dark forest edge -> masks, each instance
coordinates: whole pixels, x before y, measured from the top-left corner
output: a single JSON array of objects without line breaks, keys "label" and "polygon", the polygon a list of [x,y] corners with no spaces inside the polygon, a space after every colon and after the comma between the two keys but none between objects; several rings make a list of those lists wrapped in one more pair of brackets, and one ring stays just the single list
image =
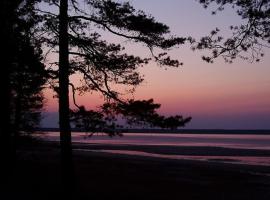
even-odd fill
[{"label": "dark forest edge", "polygon": [[[118,129],[116,130],[122,133],[162,133],[167,134],[165,133],[188,134],[245,134],[264,135],[270,135],[270,130],[264,129],[254,129],[250,130],[244,129],[177,129],[173,130],[163,129]],[[59,132],[59,128],[37,128],[36,131],[39,132]],[[73,132],[85,132],[84,130],[73,128],[70,130]]]}]

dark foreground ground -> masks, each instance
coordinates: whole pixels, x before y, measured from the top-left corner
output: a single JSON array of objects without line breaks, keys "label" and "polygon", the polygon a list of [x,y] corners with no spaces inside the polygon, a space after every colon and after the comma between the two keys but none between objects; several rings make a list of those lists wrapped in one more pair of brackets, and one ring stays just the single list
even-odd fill
[{"label": "dark foreground ground", "polygon": [[[174,160],[133,156],[88,152],[76,150],[74,153],[75,181],[73,187],[76,200],[125,199],[162,199],[166,200],[175,199],[184,200],[188,199],[229,200],[270,200],[270,169],[267,167],[217,163],[194,161]],[[15,169],[10,184],[11,189],[6,197],[1,194],[0,199],[25,199],[32,200],[62,199],[60,193],[61,184],[60,153],[56,144],[42,144],[20,149],[17,154],[18,157]]]}]

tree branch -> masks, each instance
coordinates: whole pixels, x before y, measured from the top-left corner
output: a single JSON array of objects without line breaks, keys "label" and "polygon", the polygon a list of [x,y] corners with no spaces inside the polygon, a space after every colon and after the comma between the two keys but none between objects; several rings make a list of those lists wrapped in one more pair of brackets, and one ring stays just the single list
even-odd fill
[{"label": "tree branch", "polygon": [[72,88],[73,100],[74,105],[79,109],[82,107],[80,106],[76,103],[75,90],[76,90],[75,86],[71,83],[68,84],[72,87],[70,88]]}]

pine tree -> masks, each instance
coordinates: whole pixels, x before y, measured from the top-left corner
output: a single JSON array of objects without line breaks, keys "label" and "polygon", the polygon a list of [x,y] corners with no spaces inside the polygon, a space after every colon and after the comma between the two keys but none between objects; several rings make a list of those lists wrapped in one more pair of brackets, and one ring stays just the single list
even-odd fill
[{"label": "pine tree", "polygon": [[[121,3],[109,0],[84,0],[85,10],[78,0],[46,0],[52,7],[59,8],[59,13],[50,13],[50,10],[39,10],[45,20],[43,26],[43,31],[48,33],[44,39],[47,43],[49,47],[55,48],[59,53],[59,62],[49,70],[58,81],[58,85],[53,86],[57,92],[59,99],[59,118],[62,158],[62,163],[66,187],[67,189],[72,177],[68,177],[72,170],[72,162],[71,139],[69,107],[69,85],[73,87],[73,92],[77,91],[84,92],[96,90],[109,99],[125,105],[128,101],[122,98],[119,93],[111,88],[109,83],[134,87],[140,84],[143,80],[142,76],[138,73],[138,68],[147,64],[152,60],[162,65],[173,67],[178,67],[182,64],[177,60],[172,59],[167,55],[166,51],[173,47],[184,43],[186,38],[172,36],[168,26],[162,23],[157,22],[152,16],[147,15],[141,10],[137,11],[127,2]],[[125,53],[124,48],[119,44],[115,44],[102,40],[101,33],[106,31],[114,35],[125,38],[131,42],[140,43],[146,46],[151,51],[152,58],[143,58]],[[75,87],[69,80],[69,76],[73,74],[78,74],[82,76],[83,84],[81,87]],[[156,49],[164,50],[156,55]],[[78,109],[82,108],[78,105]]]},{"label": "pine tree", "polygon": [[208,56],[203,56],[203,60],[207,61],[212,63],[217,57],[222,57],[227,62],[231,63],[237,58],[239,58],[253,62],[254,61],[259,62],[264,55],[264,48],[270,48],[270,1],[268,0],[222,0],[198,0],[205,8],[214,7],[214,11],[212,11],[212,14],[215,15],[227,8],[225,7],[231,7],[242,20],[243,23],[238,25],[232,25],[229,27],[232,33],[232,37],[225,37],[219,33],[221,28],[220,27],[216,28],[211,32],[209,36],[202,37],[200,41],[194,44],[193,49],[209,49],[212,51],[212,55]]}]

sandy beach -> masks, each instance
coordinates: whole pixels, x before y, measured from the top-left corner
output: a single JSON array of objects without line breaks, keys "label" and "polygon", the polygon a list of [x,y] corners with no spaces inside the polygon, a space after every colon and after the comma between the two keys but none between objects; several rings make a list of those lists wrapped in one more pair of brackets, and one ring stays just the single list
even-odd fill
[{"label": "sandy beach", "polygon": [[[180,147],[172,149],[168,147],[122,146],[107,146],[74,144],[74,167],[76,180],[74,184],[74,199],[174,199],[228,199],[247,200],[251,199],[268,200],[270,197],[270,168],[266,166],[247,165],[218,162],[201,161],[174,159],[163,159],[155,157],[123,155],[104,152],[98,152],[84,151],[83,149],[93,150],[102,149],[121,149],[138,150],[155,153],[179,153],[191,155],[205,154],[226,155],[232,155],[243,154],[247,155],[270,156],[270,151],[250,150],[250,151],[234,149],[217,148],[213,149],[205,147]],[[13,178],[10,184],[11,191],[9,199],[46,199],[59,198],[60,194],[61,179],[60,160],[60,152],[57,143],[42,143],[21,148],[17,153],[17,161]]]}]

